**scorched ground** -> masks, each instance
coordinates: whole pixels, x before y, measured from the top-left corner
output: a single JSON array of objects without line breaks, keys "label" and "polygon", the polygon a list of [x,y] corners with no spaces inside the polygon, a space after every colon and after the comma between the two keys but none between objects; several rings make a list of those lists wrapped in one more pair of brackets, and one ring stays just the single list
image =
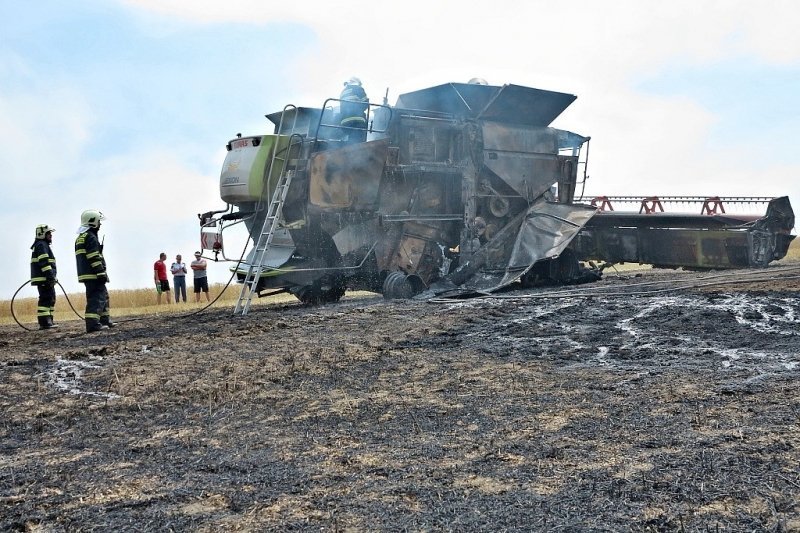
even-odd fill
[{"label": "scorched ground", "polygon": [[485,530],[800,531],[800,306],[798,272],[782,266],[768,269],[769,281],[748,281],[748,271],[708,274],[674,272],[615,277],[562,294],[552,288],[506,292],[499,298],[439,302],[353,298],[315,309],[298,304],[254,306],[246,317],[232,317],[230,308],[184,318],[147,316],[98,335],[85,335],[78,321],[55,332],[30,333],[11,326],[2,326],[0,365],[0,531],[268,530],[445,531]]}]

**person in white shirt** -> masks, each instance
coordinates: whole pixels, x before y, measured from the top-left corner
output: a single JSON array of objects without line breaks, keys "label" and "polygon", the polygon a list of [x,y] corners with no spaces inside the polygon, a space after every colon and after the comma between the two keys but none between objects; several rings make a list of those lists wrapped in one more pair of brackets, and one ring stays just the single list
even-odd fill
[{"label": "person in white shirt", "polygon": [[186,266],[182,261],[182,257],[179,253],[176,257],[176,261],[171,265],[170,269],[173,275],[175,298],[175,302],[178,303],[182,297],[184,304],[186,301],[186,283],[185,279],[187,272]]},{"label": "person in white shirt", "polygon": [[194,287],[195,301],[200,302],[200,291],[204,292],[207,303],[210,301],[208,284],[207,279],[207,262],[201,255],[201,251],[195,251],[195,260],[191,262],[191,268],[194,273]]}]

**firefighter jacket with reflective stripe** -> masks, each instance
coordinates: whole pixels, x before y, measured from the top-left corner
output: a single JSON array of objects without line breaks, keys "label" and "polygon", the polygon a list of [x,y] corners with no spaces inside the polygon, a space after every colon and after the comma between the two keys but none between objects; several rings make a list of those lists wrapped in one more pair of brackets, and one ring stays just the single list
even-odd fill
[{"label": "firefighter jacket with reflective stripe", "polygon": [[79,234],[75,242],[75,251],[78,277],[78,281],[83,283],[89,280],[107,280],[106,268],[106,264],[102,254],[102,249],[97,237],[97,229],[91,228],[83,233]]},{"label": "firefighter jacket with reflective stripe", "polygon": [[31,247],[32,251],[31,264],[31,284],[36,285],[43,285],[48,281],[55,281],[57,275],[55,258],[52,251],[49,243],[44,239],[36,239]]},{"label": "firefighter jacket with reflective stripe", "polygon": [[365,114],[367,109],[368,98],[363,88],[358,85],[346,85],[343,90],[340,96],[340,123],[342,126],[366,128],[366,118]]}]

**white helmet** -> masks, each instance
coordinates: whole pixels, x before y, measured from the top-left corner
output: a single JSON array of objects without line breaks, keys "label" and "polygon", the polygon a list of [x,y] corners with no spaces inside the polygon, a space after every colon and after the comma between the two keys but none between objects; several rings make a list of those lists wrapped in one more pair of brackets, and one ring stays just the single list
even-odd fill
[{"label": "white helmet", "polygon": [[100,221],[105,220],[105,216],[98,210],[90,209],[84,211],[81,215],[81,225],[96,228],[100,227]]},{"label": "white helmet", "polygon": [[468,84],[484,85],[488,85],[488,83],[485,79],[475,77],[477,78],[471,78],[468,82]]},{"label": "white helmet", "polygon": [[35,232],[35,239],[44,239],[47,233],[55,231],[55,228],[50,227],[46,224],[36,225]]},{"label": "white helmet", "polygon": [[354,85],[361,86],[362,84],[361,80],[357,77],[352,77],[345,81],[344,84],[345,86],[350,85]]}]

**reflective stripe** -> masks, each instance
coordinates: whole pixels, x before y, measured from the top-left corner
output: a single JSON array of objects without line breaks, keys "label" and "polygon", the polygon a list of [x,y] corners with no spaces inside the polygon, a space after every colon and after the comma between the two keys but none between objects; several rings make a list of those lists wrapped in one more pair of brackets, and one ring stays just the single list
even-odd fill
[{"label": "reflective stripe", "polygon": [[360,116],[354,116],[352,117],[348,117],[341,120],[341,125],[345,125],[356,122],[362,123],[366,124],[366,120],[364,117]]},{"label": "reflective stripe", "polygon": [[89,313],[85,313],[84,317],[86,318],[84,319],[98,319],[99,321],[100,316],[99,314]]},{"label": "reflective stripe", "polygon": [[52,269],[53,268],[49,265],[46,266],[41,268],[41,271],[44,272],[51,271]]},{"label": "reflective stripe", "polygon": [[46,281],[46,278],[44,277],[33,277],[32,279],[31,277],[31,282],[40,282]]},{"label": "reflective stripe", "polygon": [[75,251],[77,267],[78,281],[83,282],[95,280],[102,276],[105,280],[105,261],[102,254],[101,247],[97,241],[96,235],[91,232],[80,233],[75,242]]}]

